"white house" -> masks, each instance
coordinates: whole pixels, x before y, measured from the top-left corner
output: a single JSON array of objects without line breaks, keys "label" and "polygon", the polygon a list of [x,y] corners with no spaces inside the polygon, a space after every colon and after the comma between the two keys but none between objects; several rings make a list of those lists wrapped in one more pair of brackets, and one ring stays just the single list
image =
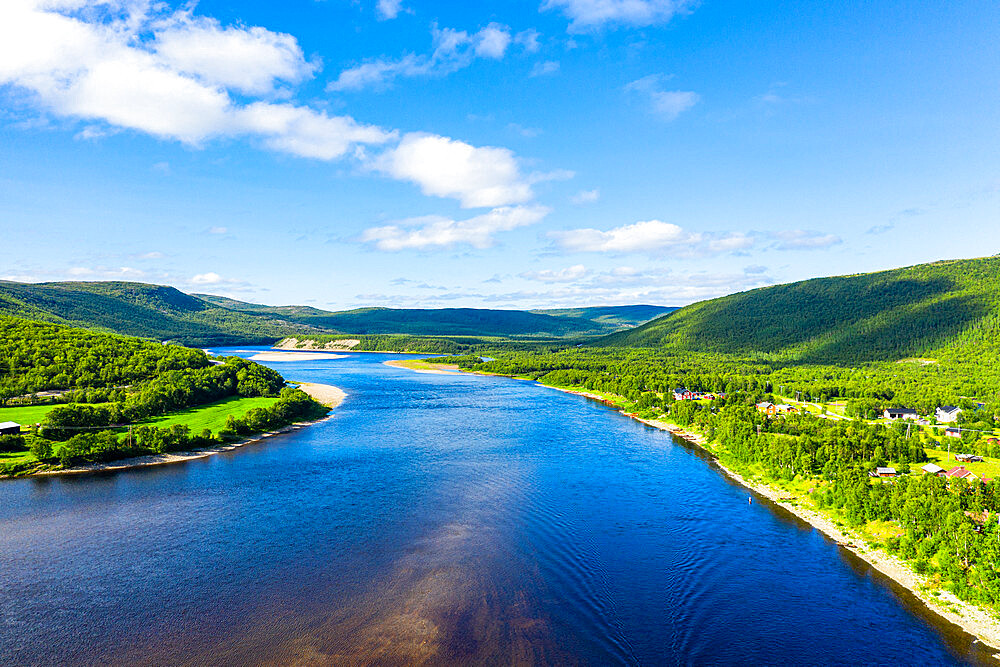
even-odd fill
[{"label": "white house", "polygon": [[898,408],[885,408],[883,415],[886,420],[894,420],[905,419],[916,420],[919,416],[915,410],[909,408],[902,407]]},{"label": "white house", "polygon": [[953,406],[939,406],[935,412],[935,417],[939,423],[952,423],[956,421],[958,417],[962,412],[961,408]]}]

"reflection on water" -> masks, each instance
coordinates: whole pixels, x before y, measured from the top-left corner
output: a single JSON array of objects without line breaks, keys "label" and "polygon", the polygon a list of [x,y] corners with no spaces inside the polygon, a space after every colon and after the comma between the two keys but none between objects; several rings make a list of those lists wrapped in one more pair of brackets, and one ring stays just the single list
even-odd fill
[{"label": "reflection on water", "polygon": [[966,636],[943,627],[884,579],[846,557],[810,527],[761,503],[747,506],[745,491],[717,472],[702,453],[593,402],[503,378],[419,374],[380,365],[389,355],[354,355],[344,359],[282,363],[286,377],[341,385],[350,397],[327,422],[237,451],[184,464],[70,479],[23,480],[0,485],[0,661],[5,664],[474,664],[875,663],[948,664],[983,661],[989,657]]}]

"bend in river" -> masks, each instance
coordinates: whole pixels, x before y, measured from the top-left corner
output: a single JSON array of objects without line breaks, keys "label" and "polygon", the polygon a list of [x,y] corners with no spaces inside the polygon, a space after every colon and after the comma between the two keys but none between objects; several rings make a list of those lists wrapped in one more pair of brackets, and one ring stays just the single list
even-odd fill
[{"label": "bend in river", "polygon": [[808,526],[763,502],[747,503],[748,492],[721,474],[702,452],[595,402],[506,378],[415,373],[381,364],[400,355],[350,354],[342,358],[271,363],[289,379],[337,385],[350,396],[327,421],[232,452],[181,464],[83,476],[18,480],[0,484],[0,664],[467,663],[671,664],[707,663],[825,664],[832,663],[963,664],[989,660],[989,652],[952,627],[941,624],[911,596]]}]

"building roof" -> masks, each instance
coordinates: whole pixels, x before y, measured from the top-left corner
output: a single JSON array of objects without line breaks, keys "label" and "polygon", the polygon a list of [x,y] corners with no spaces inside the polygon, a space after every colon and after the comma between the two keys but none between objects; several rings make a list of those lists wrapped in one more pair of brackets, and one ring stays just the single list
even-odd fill
[{"label": "building roof", "polygon": [[957,466],[947,471],[946,475],[949,477],[958,478],[978,478],[975,474],[968,470],[963,466]]},{"label": "building roof", "polygon": [[895,407],[893,408],[886,408],[885,412],[896,413],[896,412],[903,413],[908,413],[917,414],[916,410],[911,408],[901,407]]},{"label": "building roof", "polygon": [[921,469],[930,474],[937,474],[945,471],[945,469],[933,463],[929,463],[921,467]]},{"label": "building roof", "polygon": [[11,421],[7,421],[5,422],[0,422],[0,429],[6,429],[15,427],[20,428],[21,425],[19,423]]},{"label": "building roof", "polygon": [[941,406],[937,408],[938,411],[950,413],[961,412],[961,409],[955,406]]},{"label": "building roof", "polygon": [[876,467],[876,473],[880,475],[886,474],[893,475],[897,474],[897,472],[894,468],[888,467]]}]

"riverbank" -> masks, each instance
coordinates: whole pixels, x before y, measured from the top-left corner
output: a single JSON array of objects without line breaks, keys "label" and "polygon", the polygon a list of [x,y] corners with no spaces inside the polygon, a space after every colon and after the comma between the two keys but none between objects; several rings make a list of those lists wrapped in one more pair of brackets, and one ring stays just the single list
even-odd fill
[{"label": "riverbank", "polygon": [[[119,470],[184,462],[204,458],[237,449],[271,437],[296,431],[302,428],[330,419],[333,415],[328,415],[316,420],[297,422],[273,431],[257,434],[236,442],[196,450],[139,456],[101,463],[96,463],[53,470],[44,470],[30,473],[25,477],[77,474]],[[347,395],[344,391],[335,386],[316,383],[297,383],[298,387],[318,402],[327,407],[334,408],[340,405]]]},{"label": "riverbank", "polygon": [[[902,560],[879,549],[870,547],[861,535],[835,523],[832,518],[815,510],[796,504],[787,491],[748,479],[720,462],[716,453],[703,435],[663,420],[644,419],[621,411],[625,415],[650,426],[666,431],[695,445],[712,455],[715,462],[727,476],[809,524],[837,543],[910,592],[939,617],[957,626],[991,648],[1000,651],[1000,620],[992,613],[982,608],[961,600],[949,592],[935,587],[924,577],[915,572]],[[603,396],[588,392],[556,387],[548,387],[559,391],[586,397],[617,407],[612,401]],[[1000,654],[994,656],[1000,660]]]},{"label": "riverbank", "polygon": [[460,366],[452,364],[443,364],[431,363],[421,360],[391,360],[383,362],[384,365],[400,368],[405,368],[415,372],[421,373],[455,375],[460,373]]}]

